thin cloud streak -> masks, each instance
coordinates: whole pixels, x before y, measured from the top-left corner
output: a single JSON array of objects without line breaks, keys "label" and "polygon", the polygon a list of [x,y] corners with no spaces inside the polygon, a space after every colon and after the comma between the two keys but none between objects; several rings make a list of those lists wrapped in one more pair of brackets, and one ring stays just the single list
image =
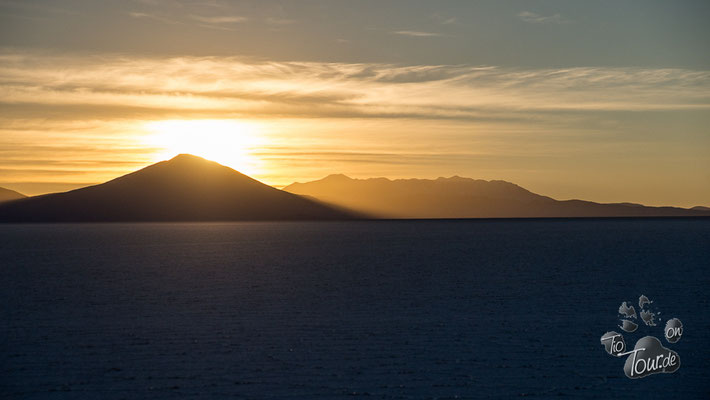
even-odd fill
[{"label": "thin cloud streak", "polygon": [[541,15],[536,13],[527,11],[523,11],[517,15],[521,20],[528,23],[539,24],[567,24],[573,22],[565,18],[560,14],[558,13],[548,16]]},{"label": "thin cloud streak", "polygon": [[191,15],[190,17],[195,20],[208,24],[230,24],[246,22],[248,19],[242,16],[212,16],[212,17],[196,15]]},{"label": "thin cloud streak", "polygon": [[457,20],[458,21],[456,17],[445,17],[438,14],[434,14],[432,17],[435,21],[443,25],[452,25],[457,24]]},{"label": "thin cloud streak", "polygon": [[176,20],[164,17],[158,15],[141,12],[129,12],[128,15],[133,18],[140,19],[145,19],[152,20],[172,25],[176,24],[180,24],[181,22]]},{"label": "thin cloud streak", "polygon": [[229,25],[246,22],[248,18],[240,16],[221,16],[213,17],[197,15],[192,14],[187,16],[185,20],[171,18],[153,13],[140,12],[136,11],[126,13],[131,17],[137,19],[151,20],[171,25],[186,25],[198,27],[215,30],[228,31],[233,31],[234,29],[230,28]]},{"label": "thin cloud streak", "polygon": [[579,68],[523,70],[491,67],[455,66],[402,66],[383,64],[360,64],[250,61],[234,58],[192,57],[170,58],[128,58],[117,56],[104,56],[77,60],[70,57],[48,56],[31,53],[1,53],[0,58],[0,99],[8,113],[55,107],[76,107],[76,112],[92,109],[114,110],[117,117],[124,110],[163,110],[157,116],[166,111],[232,115],[308,117],[350,118],[354,117],[393,118],[470,119],[509,116],[519,118],[522,112],[531,115],[554,111],[607,111],[694,110],[710,108],[710,72],[676,69],[604,68]]},{"label": "thin cloud streak", "polygon": [[392,34],[404,36],[415,37],[439,37],[443,36],[442,34],[438,33],[429,32],[417,31],[406,30],[402,30],[400,31],[395,31],[391,32]]}]

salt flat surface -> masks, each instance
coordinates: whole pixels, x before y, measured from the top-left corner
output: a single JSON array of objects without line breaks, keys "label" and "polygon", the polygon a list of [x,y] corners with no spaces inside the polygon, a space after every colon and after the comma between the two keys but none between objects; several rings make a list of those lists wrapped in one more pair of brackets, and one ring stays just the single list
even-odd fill
[{"label": "salt flat surface", "polygon": [[[90,399],[379,398],[383,399],[556,397],[560,395],[587,398],[707,398],[710,394],[710,320],[708,316],[710,277],[710,222],[699,220],[542,220],[534,221],[390,221],[311,223],[133,224],[0,225],[0,397],[28,399]],[[647,333],[661,337],[666,318],[679,317],[685,326],[682,341],[668,346],[679,353],[683,364],[678,372],[631,381],[623,375],[623,360],[608,356],[598,340],[604,332],[618,328],[617,309],[623,300],[634,302],[641,293],[652,299],[664,323],[627,335],[628,346]]]}]

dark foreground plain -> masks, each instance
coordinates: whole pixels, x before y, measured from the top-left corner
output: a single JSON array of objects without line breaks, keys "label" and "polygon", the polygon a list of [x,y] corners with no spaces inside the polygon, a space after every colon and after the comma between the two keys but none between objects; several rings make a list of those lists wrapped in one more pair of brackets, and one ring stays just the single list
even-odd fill
[{"label": "dark foreground plain", "polygon": [[[87,399],[382,398],[386,399],[558,397],[603,398],[707,398],[710,394],[710,295],[710,222],[706,219],[632,219],[620,220],[379,221],[194,224],[106,224],[0,225],[0,360],[0,397],[30,399]],[[650,297],[663,322],[657,327],[640,326],[636,334],[625,334],[628,346],[647,333],[661,337],[664,321],[675,316],[683,321],[684,335],[675,346],[662,342],[680,354],[682,365],[678,372],[631,380],[623,376],[623,360],[606,355],[598,339],[605,332],[618,329],[617,309],[623,300],[635,303],[641,293]]]}]

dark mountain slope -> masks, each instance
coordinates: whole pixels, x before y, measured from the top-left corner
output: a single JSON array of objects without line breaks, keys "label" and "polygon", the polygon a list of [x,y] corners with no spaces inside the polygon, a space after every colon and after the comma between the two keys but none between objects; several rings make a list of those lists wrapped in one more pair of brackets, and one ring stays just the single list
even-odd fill
[{"label": "dark mountain slope", "polygon": [[0,221],[26,221],[47,222],[74,221],[79,222],[100,221],[225,221],[248,220],[311,220],[352,219],[354,215],[324,204],[270,187],[232,169],[196,156],[183,154],[105,183],[72,191],[28,198],[0,205]]}]

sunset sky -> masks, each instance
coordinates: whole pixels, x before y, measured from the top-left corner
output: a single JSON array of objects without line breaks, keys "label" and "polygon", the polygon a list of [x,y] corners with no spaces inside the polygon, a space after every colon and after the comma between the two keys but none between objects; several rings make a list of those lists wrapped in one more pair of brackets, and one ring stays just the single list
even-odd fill
[{"label": "sunset sky", "polygon": [[212,159],[277,187],[341,172],[352,177],[429,178],[454,175],[512,181],[532,191],[560,199],[578,198],[603,202],[636,202],[651,205],[710,206],[710,4],[706,1],[248,1],[193,0],[51,1],[0,1],[0,186],[31,194],[61,191],[108,180],[179,153],[191,153]]}]

